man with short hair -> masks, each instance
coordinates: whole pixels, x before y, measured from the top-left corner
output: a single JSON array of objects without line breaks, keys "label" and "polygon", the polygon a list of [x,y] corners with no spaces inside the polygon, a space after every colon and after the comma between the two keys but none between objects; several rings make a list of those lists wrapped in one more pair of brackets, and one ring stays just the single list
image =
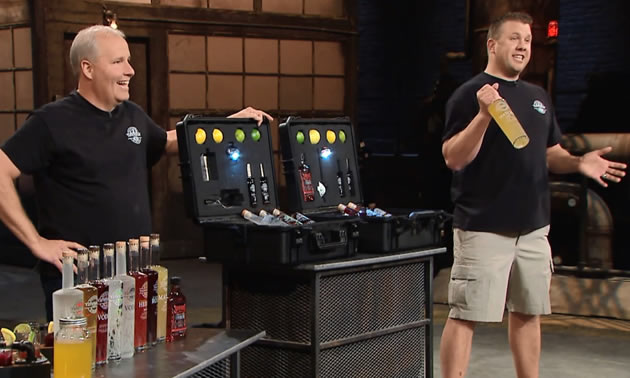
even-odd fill
[{"label": "man with short hair", "polygon": [[[507,13],[490,25],[487,41],[488,61],[486,69],[456,90],[448,102],[445,132],[443,138],[442,152],[447,165],[453,171],[452,198],[455,205],[453,226],[454,258],[448,296],[450,311],[442,336],[440,348],[441,369],[444,377],[464,377],[470,358],[475,322],[501,322],[506,304],[509,312],[509,340],[518,377],[538,377],[541,344],[540,315],[551,313],[549,293],[552,269],[552,259],[548,238],[550,215],[550,195],[547,171],[560,174],[579,172],[606,187],[608,182],[619,182],[624,175],[625,164],[609,161],[600,157],[611,151],[611,146],[596,150],[579,157],[573,156],[560,146],[560,133],[549,96],[543,89],[518,79],[530,60],[532,35],[531,30],[532,19],[527,13]],[[515,149],[489,114],[488,106],[500,98],[505,98],[528,135],[530,143],[520,149]]]},{"label": "man with short hair", "polygon": [[[98,245],[148,234],[152,231],[148,185],[149,170],[164,153],[176,154],[178,150],[176,130],[166,131],[155,124],[141,108],[129,100],[129,83],[135,72],[131,66],[129,48],[123,33],[110,27],[97,25],[81,30],[75,38],[69,51],[72,68],[78,79],[77,89],[64,98],[35,110],[21,128],[0,148],[0,219],[35,256],[45,261],[39,269],[46,300],[47,318],[52,319],[52,292],[61,287],[60,271],[62,251],[89,245]],[[22,173],[33,174],[39,213],[39,226],[37,230],[23,210],[13,181]],[[261,124],[263,117],[272,119],[267,113],[248,107],[229,117],[254,118]]]}]

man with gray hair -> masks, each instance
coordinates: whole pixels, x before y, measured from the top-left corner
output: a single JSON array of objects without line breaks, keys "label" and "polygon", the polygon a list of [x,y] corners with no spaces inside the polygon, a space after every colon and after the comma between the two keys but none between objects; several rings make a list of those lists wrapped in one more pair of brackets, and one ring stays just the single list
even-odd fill
[{"label": "man with gray hair", "polygon": [[[62,252],[88,245],[97,245],[152,233],[148,184],[150,168],[165,154],[177,154],[178,147],[175,130],[166,131],[157,125],[140,107],[129,100],[129,83],[134,74],[130,61],[130,52],[123,33],[110,27],[97,25],[81,30],[74,39],[70,51],[70,59],[73,71],[78,79],[77,89],[64,98],[35,110],[21,127],[0,149],[0,219],[33,254],[44,261],[40,267],[40,275],[45,294],[48,320],[52,319],[52,292],[61,287],[60,273]],[[33,225],[22,207],[13,181],[22,173],[33,175],[38,206],[39,222],[38,229]],[[272,119],[267,113],[248,107],[229,117],[255,118],[261,124],[263,117]]]}]

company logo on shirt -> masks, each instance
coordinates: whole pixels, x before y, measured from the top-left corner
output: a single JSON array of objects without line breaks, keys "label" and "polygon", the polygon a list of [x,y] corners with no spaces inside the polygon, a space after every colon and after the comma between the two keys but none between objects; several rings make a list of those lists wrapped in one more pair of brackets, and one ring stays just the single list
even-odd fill
[{"label": "company logo on shirt", "polygon": [[541,114],[546,114],[547,110],[547,109],[544,104],[540,101],[539,100],[535,100],[532,105],[534,109],[540,113]]},{"label": "company logo on shirt", "polygon": [[142,136],[138,129],[134,126],[130,126],[127,130],[126,135],[129,141],[139,145],[140,144],[142,140]]}]

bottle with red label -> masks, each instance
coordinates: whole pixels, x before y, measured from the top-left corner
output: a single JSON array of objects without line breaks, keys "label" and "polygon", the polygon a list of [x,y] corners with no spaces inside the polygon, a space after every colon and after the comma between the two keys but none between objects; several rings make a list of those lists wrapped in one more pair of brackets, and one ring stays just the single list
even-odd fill
[{"label": "bottle with red label", "polygon": [[97,289],[97,321],[96,340],[95,361],[96,365],[101,365],[107,363],[108,357],[108,353],[107,349],[108,343],[108,321],[109,299],[109,288],[108,283],[100,278],[100,246],[93,245],[89,247],[89,263],[88,274],[89,284]]},{"label": "bottle with red label", "polygon": [[310,168],[306,163],[304,154],[302,152],[300,159],[300,164],[298,168],[300,178],[300,182],[303,196],[303,200],[306,202],[314,201],[314,190],[312,182],[312,177],[311,173]]},{"label": "bottle with red label", "polygon": [[183,338],[185,336],[187,327],[186,322],[186,299],[180,288],[181,277],[171,277],[171,289],[168,296],[167,315],[167,322],[166,341],[169,342]]},{"label": "bottle with red label", "polygon": [[140,260],[141,272],[147,275],[148,279],[147,310],[147,347],[154,346],[157,342],[157,327],[158,305],[158,271],[151,269],[150,240],[150,236],[140,236]]},{"label": "bottle with red label", "polygon": [[148,283],[147,275],[139,271],[139,239],[129,239],[129,256],[130,268],[129,275],[135,279],[135,294],[134,325],[134,347],[136,351],[142,350],[146,348],[147,332],[147,327]]}]

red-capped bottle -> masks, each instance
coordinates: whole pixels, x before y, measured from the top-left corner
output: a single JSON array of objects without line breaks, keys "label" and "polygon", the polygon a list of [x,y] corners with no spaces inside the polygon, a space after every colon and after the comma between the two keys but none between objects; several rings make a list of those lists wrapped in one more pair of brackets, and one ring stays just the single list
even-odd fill
[{"label": "red-capped bottle", "polygon": [[171,277],[171,289],[168,297],[167,312],[167,322],[166,341],[171,342],[175,340],[183,338],[185,336],[187,327],[186,320],[186,299],[184,295],[181,291],[180,284],[181,280],[180,277]]},{"label": "red-capped bottle", "polygon": [[135,294],[134,325],[134,348],[138,351],[146,348],[147,328],[147,309],[148,287],[147,275],[139,271],[139,239],[129,239],[129,254],[130,270],[128,274],[135,279]]}]

